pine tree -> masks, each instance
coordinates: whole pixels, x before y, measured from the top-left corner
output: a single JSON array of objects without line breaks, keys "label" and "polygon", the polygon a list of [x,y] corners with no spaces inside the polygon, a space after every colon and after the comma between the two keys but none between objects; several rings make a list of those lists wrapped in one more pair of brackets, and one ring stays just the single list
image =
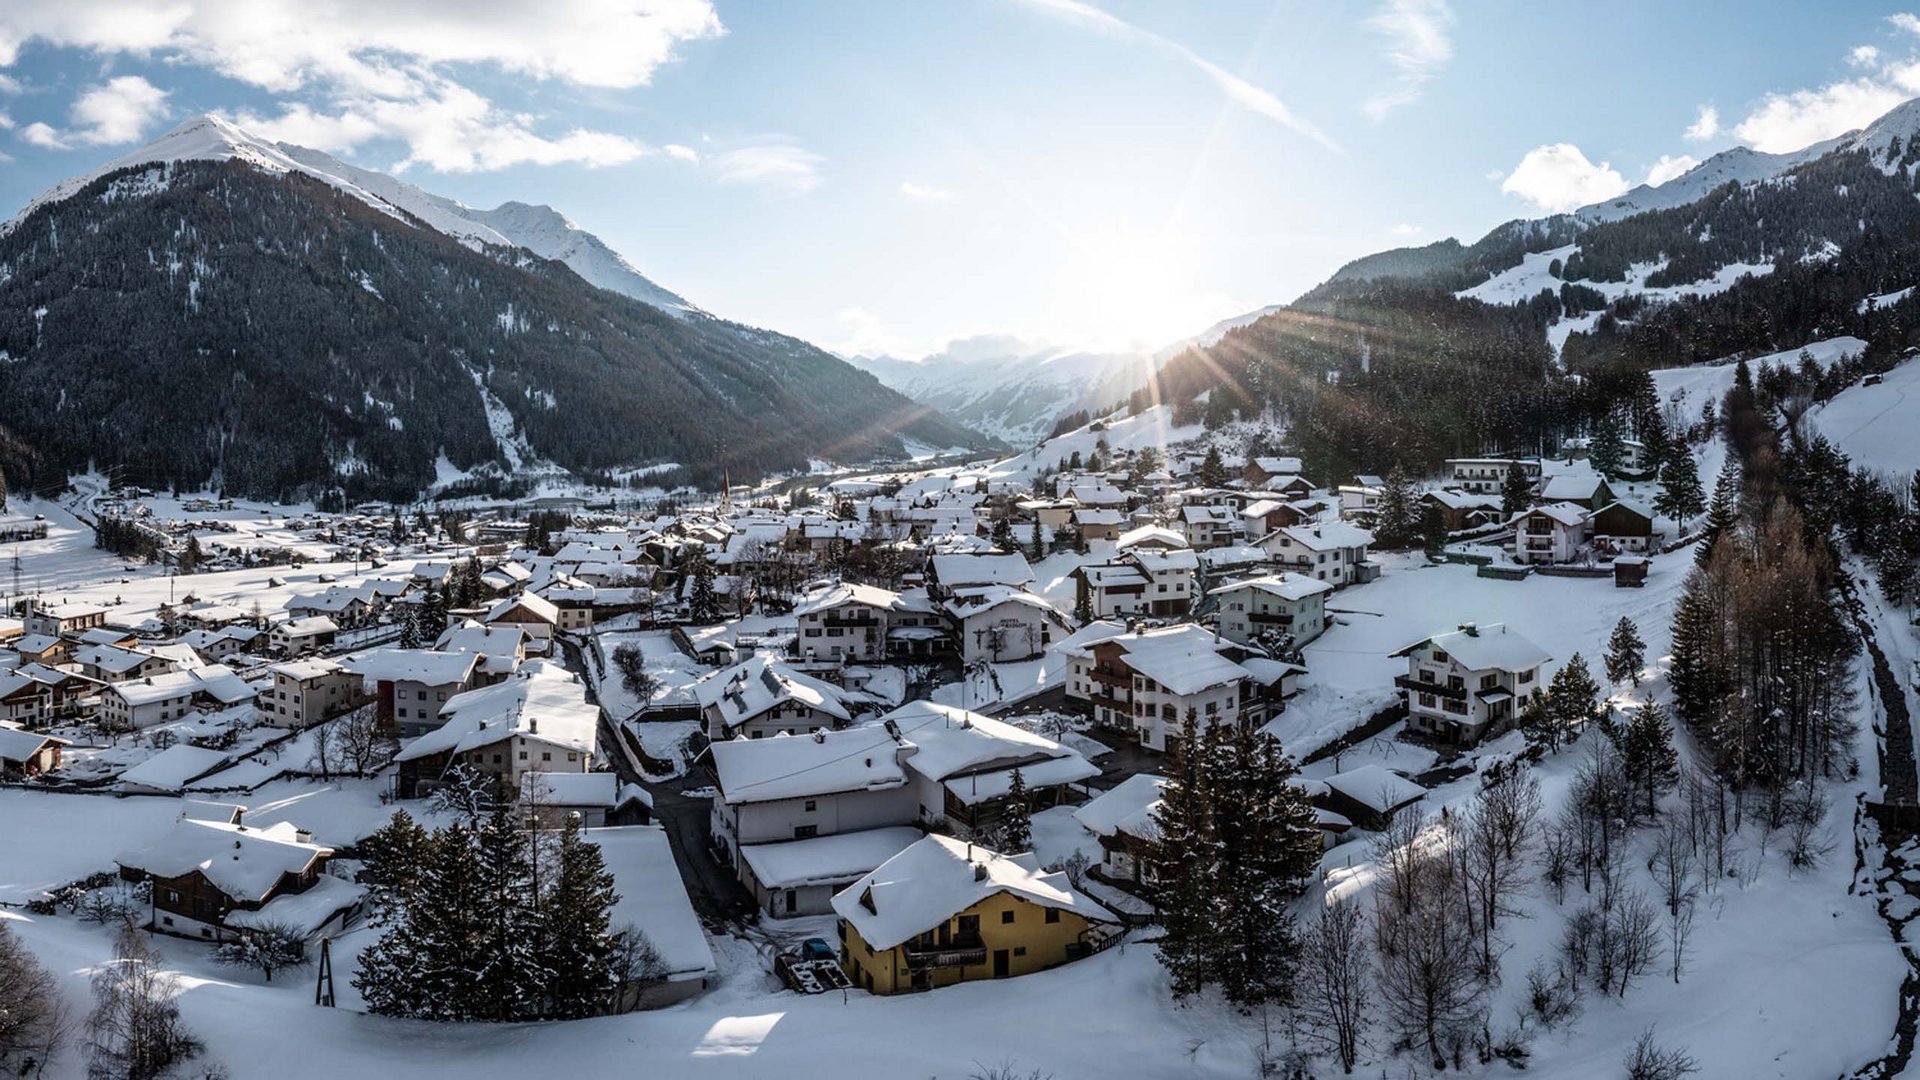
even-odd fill
[{"label": "pine tree", "polygon": [[1640,674],[1645,662],[1645,646],[1635,625],[1630,618],[1623,616],[1612,631],[1605,660],[1605,667],[1609,681],[1616,684],[1629,680],[1637,688],[1640,681]]},{"label": "pine tree", "polygon": [[421,639],[417,617],[411,609],[402,614],[401,630],[397,644],[400,649],[419,649],[421,645]]},{"label": "pine tree", "polygon": [[562,1019],[591,1016],[606,1010],[615,976],[611,968],[613,941],[609,928],[611,910],[620,897],[615,893],[613,876],[607,871],[599,846],[584,839],[577,818],[570,816],[562,829],[555,852],[556,874],[540,907],[543,930],[542,958],[551,973],[547,986],[547,1015]]},{"label": "pine tree", "polygon": [[1210,725],[1205,739],[1196,729],[1196,714],[1190,710],[1182,725],[1179,742],[1174,746],[1168,779],[1153,817],[1156,835],[1143,854],[1143,876],[1162,931],[1158,949],[1177,998],[1184,998],[1205,986],[1214,949],[1217,850],[1209,810],[1208,763],[1217,725]]},{"label": "pine tree", "polygon": [[1683,446],[1678,446],[1669,456],[1660,473],[1660,489],[1653,505],[1656,512],[1671,519],[1682,532],[1704,506],[1704,494],[1693,455]]},{"label": "pine tree", "polygon": [[1293,979],[1297,943],[1289,907],[1312,879],[1322,850],[1316,816],[1303,791],[1290,781],[1297,771],[1275,739],[1250,727],[1239,727],[1218,744],[1210,816],[1215,825],[1220,862],[1217,888],[1219,915],[1211,969],[1229,1001],[1244,1008],[1288,999]]},{"label": "pine tree", "polygon": [[533,874],[525,838],[515,824],[505,803],[498,804],[478,831],[475,855],[477,887],[484,909],[470,958],[473,983],[484,1003],[475,1016],[503,1022],[536,1018],[542,1010],[551,969],[540,947],[542,935],[537,913]]},{"label": "pine tree", "polygon": [[1005,554],[1016,550],[1009,514],[1003,511],[995,520],[991,531],[990,540],[994,547]]},{"label": "pine tree", "polygon": [[1077,450],[1071,453],[1066,466],[1067,470],[1077,472],[1082,470],[1084,466],[1081,453]]},{"label": "pine tree", "polygon": [[353,983],[372,1014],[443,1020],[466,1020],[486,1015],[487,1004],[473,977],[471,964],[485,915],[485,899],[480,890],[472,829],[457,822],[436,834],[431,845],[431,857],[420,892],[405,903],[404,912],[393,918],[385,935],[362,953]]},{"label": "pine tree", "polygon": [[1595,704],[1600,694],[1600,687],[1594,679],[1582,655],[1576,652],[1551,680],[1548,691],[1548,716],[1551,747],[1557,750],[1562,743],[1573,741],[1595,714]]},{"label": "pine tree", "polygon": [[426,587],[424,600],[420,613],[419,625],[423,638],[429,636],[436,642],[448,624],[447,605],[444,592],[430,585]]},{"label": "pine tree", "polygon": [[1551,750],[1558,750],[1559,736],[1554,724],[1547,696],[1537,685],[1521,703],[1516,722],[1527,744],[1530,756],[1536,760]]},{"label": "pine tree", "polygon": [[1030,795],[1021,770],[1016,767],[1012,773],[1002,819],[1000,823],[998,839],[1002,853],[1015,854],[1031,851],[1032,846],[1032,832]]},{"label": "pine tree", "polygon": [[425,888],[428,874],[433,861],[435,836],[416,823],[403,807],[386,824],[360,842],[362,864],[357,880],[367,888],[375,926],[402,919]]},{"label": "pine tree", "polygon": [[1657,812],[1659,796],[1671,789],[1678,776],[1678,755],[1673,745],[1671,727],[1666,711],[1650,699],[1630,719],[1619,740],[1623,768],[1636,795],[1645,795],[1643,812],[1650,817]]},{"label": "pine tree", "polygon": [[720,616],[719,602],[715,591],[714,568],[703,547],[696,546],[691,556],[689,600],[689,616],[694,623],[702,624],[716,622]]},{"label": "pine tree", "polygon": [[1073,612],[1073,618],[1076,624],[1083,627],[1094,621],[1094,614],[1092,600],[1092,590],[1083,582],[1076,582],[1076,594]]},{"label": "pine tree", "polygon": [[1701,530],[1696,553],[1696,565],[1704,566],[1709,562],[1720,539],[1738,525],[1740,485],[1740,469],[1735,457],[1730,453],[1717,479],[1705,522]]},{"label": "pine tree", "polygon": [[1041,523],[1036,516],[1033,524],[1028,556],[1032,562],[1037,563],[1046,558],[1046,546]]},{"label": "pine tree", "polygon": [[1510,461],[1502,487],[1502,512],[1505,517],[1510,518],[1528,508],[1532,499],[1532,487],[1525,470],[1518,460]]},{"label": "pine tree", "polygon": [[1596,472],[1609,479],[1615,479],[1621,470],[1624,454],[1624,439],[1617,413],[1610,412],[1595,424],[1589,447],[1589,459]]},{"label": "pine tree", "polygon": [[1199,468],[1198,479],[1200,486],[1207,488],[1224,488],[1230,480],[1218,447],[1211,444]]},{"label": "pine tree", "polygon": [[1413,485],[1405,471],[1396,465],[1386,478],[1376,516],[1375,533],[1380,546],[1391,549],[1405,548],[1413,543],[1417,536],[1418,524],[1418,509]]},{"label": "pine tree", "polygon": [[1668,675],[1676,710],[1681,720],[1695,727],[1708,723],[1719,699],[1723,678],[1713,659],[1718,630],[1711,605],[1705,593],[1705,581],[1697,570],[1676,605],[1672,633],[1672,653]]}]

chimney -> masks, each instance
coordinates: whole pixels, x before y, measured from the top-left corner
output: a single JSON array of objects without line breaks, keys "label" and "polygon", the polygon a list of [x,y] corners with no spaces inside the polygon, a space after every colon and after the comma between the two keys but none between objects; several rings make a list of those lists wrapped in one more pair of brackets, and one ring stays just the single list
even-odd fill
[{"label": "chimney", "polygon": [[811,733],[814,742],[817,744],[822,744],[826,741],[825,737],[825,733],[823,729],[816,729]]},{"label": "chimney", "polygon": [[1479,637],[1479,629],[1476,623],[1465,623],[1459,624],[1458,629],[1470,637]]},{"label": "chimney", "polygon": [[974,878],[976,882],[986,881],[988,874],[987,866],[983,863],[975,863],[973,868]]}]

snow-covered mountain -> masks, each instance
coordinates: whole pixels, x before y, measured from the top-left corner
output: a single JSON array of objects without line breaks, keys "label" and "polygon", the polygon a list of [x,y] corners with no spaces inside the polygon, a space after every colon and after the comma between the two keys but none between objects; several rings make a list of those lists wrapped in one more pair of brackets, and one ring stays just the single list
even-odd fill
[{"label": "snow-covered mountain", "polygon": [[914,361],[887,356],[850,358],[850,363],[875,375],[882,383],[972,428],[1016,446],[1030,446],[1049,434],[1057,418],[1080,409],[1110,405],[1144,382],[1154,363],[1150,356],[1133,353],[1091,353],[1041,347],[1011,336],[989,335],[953,341],[943,351]]},{"label": "snow-covered mountain", "polygon": [[552,208],[510,201],[490,210],[476,209],[380,172],[351,165],[321,151],[260,138],[218,115],[206,114],[191,118],[145,146],[55,185],[33,200],[0,230],[3,236],[40,205],[68,197],[101,176],[140,164],[193,160],[240,160],[269,173],[298,172],[325,182],[387,213],[403,212],[473,247],[492,245],[523,248],[540,257],[562,262],[589,283],[633,298],[677,316],[701,312],[694,304],[649,280],[618,253]]}]

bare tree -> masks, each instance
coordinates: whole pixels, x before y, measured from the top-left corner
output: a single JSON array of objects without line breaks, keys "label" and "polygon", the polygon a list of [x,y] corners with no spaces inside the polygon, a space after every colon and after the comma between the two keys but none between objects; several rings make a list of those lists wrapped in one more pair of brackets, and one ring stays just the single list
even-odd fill
[{"label": "bare tree", "polygon": [[1828,811],[1828,800],[1815,783],[1808,781],[1799,785],[1799,789],[1785,801],[1784,809],[1786,840],[1785,853],[1791,872],[1813,869],[1831,852],[1834,844],[1819,831]]},{"label": "bare tree", "polygon": [[309,768],[318,772],[322,780],[331,780],[334,764],[334,725],[323,722],[310,729],[311,743],[312,748],[309,760]]},{"label": "bare tree", "polygon": [[1368,1021],[1371,987],[1363,909],[1351,901],[1333,901],[1323,906],[1317,919],[1308,927],[1302,943],[1297,991],[1300,1013],[1308,1021],[1310,1034],[1337,1057],[1345,1073],[1352,1073]]},{"label": "bare tree", "polygon": [[1654,1040],[1654,1029],[1650,1026],[1638,1039],[1626,1056],[1623,1063],[1629,1080],[1679,1080],[1700,1070],[1697,1061],[1683,1051],[1659,1047]]},{"label": "bare tree", "polygon": [[60,1050],[71,1033],[71,1019],[68,1002],[54,976],[41,965],[6,923],[0,923],[0,1065],[11,1067],[18,1076],[37,1075]]},{"label": "bare tree", "polygon": [[1460,874],[1447,847],[1423,836],[1417,822],[1409,828],[1413,835],[1396,848],[1388,838],[1406,835],[1395,823],[1380,838],[1382,879],[1375,891],[1374,938],[1378,967],[1377,986],[1388,1026],[1407,1046],[1423,1046],[1434,1068],[1446,1069],[1450,1052],[1457,1064],[1469,1038],[1484,1026],[1486,984],[1479,977],[1474,927],[1462,911]]},{"label": "bare tree", "polygon": [[1494,953],[1498,918],[1520,911],[1514,900],[1525,890],[1524,862],[1542,804],[1538,783],[1523,764],[1490,767],[1486,780],[1463,815],[1454,843],[1469,919],[1477,924],[1482,978],[1491,979],[1497,974]]},{"label": "bare tree", "polygon": [[370,705],[349,712],[332,723],[338,756],[344,767],[352,769],[357,776],[365,776],[384,766],[398,750],[397,741],[386,727],[379,723],[375,708]]},{"label": "bare tree", "polygon": [[638,994],[647,984],[665,977],[667,970],[665,960],[645,933],[630,922],[614,932],[610,966],[615,980],[613,1008],[618,1009],[626,1008],[630,994]]},{"label": "bare tree", "polygon": [[89,1074],[139,1080],[156,1080],[199,1051],[200,1045],[182,1023],[176,998],[179,991],[178,977],[161,969],[161,956],[144,933],[131,920],[124,924],[116,941],[114,957],[95,971],[92,982],[94,1006],[84,1025],[90,1057]]},{"label": "bare tree", "polygon": [[1668,914],[1668,936],[1671,958],[1671,976],[1677,983],[1684,969],[1686,948],[1690,933],[1695,904],[1700,892],[1697,863],[1683,821],[1669,816],[1656,843],[1648,865]]},{"label": "bare tree", "polygon": [[269,923],[245,929],[237,939],[223,944],[215,954],[216,962],[229,967],[259,969],[270,984],[275,970],[303,966],[309,962],[303,933],[291,926],[283,923]]},{"label": "bare tree", "polygon": [[440,785],[433,790],[428,799],[429,808],[436,813],[458,814],[471,823],[476,823],[492,808],[495,793],[493,780],[485,773],[462,763],[456,763],[447,769],[440,779]]}]

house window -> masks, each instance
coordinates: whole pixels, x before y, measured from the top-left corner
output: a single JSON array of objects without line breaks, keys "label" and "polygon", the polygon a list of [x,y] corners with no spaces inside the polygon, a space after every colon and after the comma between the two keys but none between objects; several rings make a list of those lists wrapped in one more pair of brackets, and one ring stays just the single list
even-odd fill
[{"label": "house window", "polygon": [[817,807],[817,801],[813,799],[805,800],[804,807],[804,812],[815,812]]},{"label": "house window", "polygon": [[802,825],[794,827],[794,839],[804,839],[814,837],[818,835],[818,826],[810,824],[808,825]]},{"label": "house window", "polygon": [[1435,663],[1447,663],[1449,658],[1447,654],[1443,651],[1435,649],[1432,658]]},{"label": "house window", "polygon": [[549,762],[552,760],[552,756],[551,752],[543,752],[542,757],[543,762]]},{"label": "house window", "polygon": [[1002,924],[1011,924],[1015,922],[1016,914],[1014,910],[1010,909],[1001,913],[1001,920]]},{"label": "house window", "polygon": [[1055,924],[1060,922],[1060,910],[1056,908],[1047,908],[1045,911],[1045,917],[1044,921],[1049,924]]},{"label": "house window", "polygon": [[1026,956],[1027,950],[1025,946],[1016,946],[1013,950],[1013,955],[1016,957]]}]

